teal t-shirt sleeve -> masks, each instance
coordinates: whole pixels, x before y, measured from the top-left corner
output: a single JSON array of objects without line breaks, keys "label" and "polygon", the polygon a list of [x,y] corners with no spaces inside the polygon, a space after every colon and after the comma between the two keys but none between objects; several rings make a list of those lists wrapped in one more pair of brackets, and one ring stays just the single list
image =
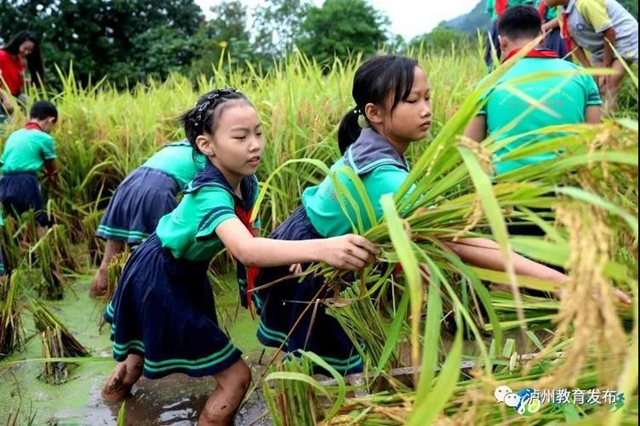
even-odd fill
[{"label": "teal t-shirt sleeve", "polygon": [[47,137],[42,139],[41,146],[42,152],[44,160],[51,160],[56,158],[55,146],[54,139],[51,137]]},{"label": "teal t-shirt sleeve", "polygon": [[593,77],[588,75],[582,76],[585,82],[587,94],[587,99],[586,106],[597,106],[602,105],[602,98],[601,100],[599,89]]},{"label": "teal t-shirt sleeve", "polygon": [[[408,177],[409,173],[401,168],[391,165],[384,165],[376,168],[370,173],[364,181],[367,192],[376,214],[376,218],[380,219],[383,215],[380,199],[385,194],[396,194],[400,188]],[[405,196],[410,194],[414,189],[413,185]]]},{"label": "teal t-shirt sleeve", "polygon": [[237,217],[234,208],[234,201],[231,195],[224,189],[217,187],[202,187],[198,192],[195,199],[196,203],[196,217],[201,218],[197,228],[195,237],[196,241],[206,240],[212,238],[216,238],[215,230],[220,224],[226,220]]}]

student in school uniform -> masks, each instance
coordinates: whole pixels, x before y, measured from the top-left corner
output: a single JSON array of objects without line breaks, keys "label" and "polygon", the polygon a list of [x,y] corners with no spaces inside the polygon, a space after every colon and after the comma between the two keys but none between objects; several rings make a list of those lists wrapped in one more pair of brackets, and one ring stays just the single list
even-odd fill
[{"label": "student in school uniform", "polygon": [[[383,215],[380,200],[381,195],[397,193],[410,173],[404,154],[411,143],[425,138],[432,119],[430,86],[425,73],[414,59],[401,56],[385,55],[369,59],[356,72],[352,92],[356,105],[341,121],[338,134],[339,147],[344,156],[330,167],[363,212],[365,208],[352,181],[339,170],[344,166],[350,167],[361,179],[378,221]],[[258,290],[261,308],[258,338],[265,346],[280,347],[290,356],[297,356],[300,350],[314,352],[339,373],[346,375],[362,371],[364,362],[337,320],[329,314],[322,300],[333,293],[323,289],[324,280],[323,276],[307,275],[298,283],[299,277],[291,277],[288,267],[261,268],[255,283],[256,288],[275,283]],[[319,185],[308,188],[302,193],[302,205],[274,231],[271,237],[280,240],[292,240],[328,238],[346,234],[357,219],[357,213],[349,202],[345,214],[335,189],[333,180],[329,175]],[[458,243],[443,242],[465,262],[489,269],[505,270],[497,243],[483,238],[460,239]],[[513,253],[512,260],[517,274],[562,282],[568,279],[566,275]],[[366,231],[373,226],[367,215],[363,215],[363,226]],[[359,120],[362,115],[367,123],[365,128],[360,127]],[[300,265],[303,271],[311,266],[310,262]],[[313,309],[305,309],[313,303]]]},{"label": "student in school uniform", "polygon": [[[545,106],[553,110],[555,116],[542,109],[531,110],[525,119],[519,120],[514,126],[510,125],[530,108],[530,104],[526,102],[509,90],[508,85],[510,81],[526,76],[544,72],[577,72],[579,67],[570,62],[559,59],[555,51],[543,48],[535,48],[517,63],[501,78],[493,89],[485,95],[487,100],[479,115],[474,118],[465,130],[465,135],[476,141],[483,141],[487,135],[494,135],[496,142],[554,125],[587,123],[596,124],[600,122],[602,103],[596,83],[590,75],[580,74],[568,79],[564,76],[556,76],[518,84],[517,88],[533,99],[545,99]],[[521,6],[509,9],[502,18],[499,25],[500,37],[500,47],[505,61],[510,59],[542,34],[542,22],[537,10],[530,6]],[[525,136],[515,140],[497,151],[494,157],[494,165],[498,176],[530,164],[536,164],[556,157],[556,153],[550,153],[509,160],[502,159],[512,151],[524,145],[540,143],[558,136],[551,134],[536,136]]]},{"label": "student in school uniform", "polygon": [[17,216],[28,210],[35,210],[39,236],[43,236],[46,228],[52,224],[43,210],[44,202],[38,174],[44,171],[50,183],[56,187],[58,170],[56,162],[56,153],[54,139],[50,134],[58,119],[58,111],[53,103],[46,101],[40,101],[33,104],[30,111],[29,120],[25,127],[12,133],[7,140],[0,161],[1,165],[0,170],[3,175],[0,181],[0,201],[3,206],[5,214]]},{"label": "student in school uniform", "polygon": [[[615,0],[543,0],[548,7],[563,6],[562,18],[566,41],[570,50],[575,49],[574,54],[580,64],[586,67],[608,68],[615,71],[615,75],[597,76],[598,85],[605,99],[605,110],[610,112],[615,110],[617,106],[617,94],[626,74],[626,70],[614,52],[614,47],[624,62],[638,64],[638,21],[621,5]],[[589,58],[585,52],[590,53]]]},{"label": "student in school uniform", "polygon": [[118,187],[110,201],[95,235],[106,241],[105,252],[100,266],[92,282],[90,293],[93,297],[101,296],[106,290],[107,269],[114,256],[124,251],[125,244],[132,246],[138,245],[154,231],[161,217],[170,212],[178,205],[177,195],[194,177],[204,166],[205,159],[195,153],[188,141],[184,140],[166,145],[143,164],[130,173]]},{"label": "student in school uniform", "polygon": [[323,262],[341,269],[358,270],[370,263],[379,252],[376,246],[361,236],[347,235],[336,238],[307,241],[279,241],[253,236],[253,225],[249,220],[258,192],[256,175],[264,145],[261,126],[256,110],[246,97],[232,88],[212,91],[200,97],[195,107],[184,115],[182,120],[187,138],[195,151],[207,157],[206,164],[184,191],[184,197],[176,208],[161,219],[155,232],[136,249],[127,262],[115,293],[105,312],[105,318],[111,325],[114,358],[119,362],[102,391],[103,398],[113,401],[123,399],[142,375],[153,380],[174,373],[183,373],[193,377],[213,376],[216,380],[216,386],[199,416],[198,426],[230,426],[251,381],[251,374],[239,351],[217,322],[214,297],[207,275],[208,263],[225,247],[244,267],[288,265],[309,262]]}]

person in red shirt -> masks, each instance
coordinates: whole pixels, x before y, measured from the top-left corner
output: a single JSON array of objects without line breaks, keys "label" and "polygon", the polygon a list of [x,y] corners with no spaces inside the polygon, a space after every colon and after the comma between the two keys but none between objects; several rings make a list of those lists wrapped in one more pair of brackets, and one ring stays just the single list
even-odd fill
[{"label": "person in red shirt", "polygon": [[24,74],[26,61],[31,80],[37,85],[41,83],[44,77],[44,71],[40,51],[40,45],[37,37],[33,32],[27,31],[22,31],[17,34],[4,46],[0,50],[0,89],[23,101],[23,90],[25,82],[25,78]]}]

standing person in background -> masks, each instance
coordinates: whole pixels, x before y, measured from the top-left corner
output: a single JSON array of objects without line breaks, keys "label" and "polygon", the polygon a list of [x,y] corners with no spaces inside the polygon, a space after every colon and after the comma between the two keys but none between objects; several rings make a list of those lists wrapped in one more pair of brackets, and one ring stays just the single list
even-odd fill
[{"label": "standing person in background", "polygon": [[40,85],[44,78],[44,71],[41,57],[39,40],[33,32],[27,31],[21,31],[12,38],[8,43],[0,49],[0,90],[3,89],[18,99],[24,108],[26,104],[26,97],[24,93],[25,76],[24,75],[26,61],[31,81],[36,85]]},{"label": "standing person in background", "polygon": [[551,7],[547,6],[544,0],[537,0],[536,5],[542,21],[543,21],[542,30],[545,34],[544,45],[545,48],[556,52],[560,58],[567,58],[569,52],[567,49],[567,44],[562,35],[562,32],[560,26],[560,20],[558,16],[558,11],[557,7]]},{"label": "standing person in background", "polygon": [[498,36],[498,21],[509,7],[524,5],[529,4],[533,4],[534,0],[487,0],[485,12],[491,16],[491,26],[488,34],[485,51],[485,62],[489,70],[492,70],[494,65],[493,52],[495,51],[498,61],[500,58],[500,50]]},{"label": "standing person in background", "polygon": [[[575,47],[575,57],[585,67],[611,68],[616,74],[597,77],[598,85],[605,101],[605,111],[615,111],[617,104],[617,93],[626,73],[624,66],[616,56],[614,52],[614,47],[625,62],[638,64],[638,22],[624,7],[614,0],[543,0],[548,7],[564,6],[562,15],[564,35],[570,51]],[[590,53],[589,59],[585,51]]]}]

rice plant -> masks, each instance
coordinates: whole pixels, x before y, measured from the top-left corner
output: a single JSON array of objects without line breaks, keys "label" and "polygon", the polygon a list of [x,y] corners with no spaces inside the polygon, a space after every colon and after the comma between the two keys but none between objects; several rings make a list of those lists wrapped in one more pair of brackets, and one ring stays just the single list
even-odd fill
[{"label": "rice plant", "polygon": [[[29,306],[36,328],[40,335],[42,343],[43,358],[63,358],[86,357],[91,354],[83,345],[79,343],[69,331],[51,311],[41,302],[37,300],[32,300]],[[61,361],[54,362],[45,362],[42,375],[45,381],[51,384],[60,384],[66,382],[69,376],[68,363]]]},{"label": "rice plant", "polygon": [[19,292],[20,280],[22,276],[22,270],[17,269],[12,272],[11,276],[5,276],[0,279],[0,358],[4,357],[11,353],[14,349],[19,348],[24,338],[24,332],[22,327],[21,312],[21,306],[19,300]]}]

